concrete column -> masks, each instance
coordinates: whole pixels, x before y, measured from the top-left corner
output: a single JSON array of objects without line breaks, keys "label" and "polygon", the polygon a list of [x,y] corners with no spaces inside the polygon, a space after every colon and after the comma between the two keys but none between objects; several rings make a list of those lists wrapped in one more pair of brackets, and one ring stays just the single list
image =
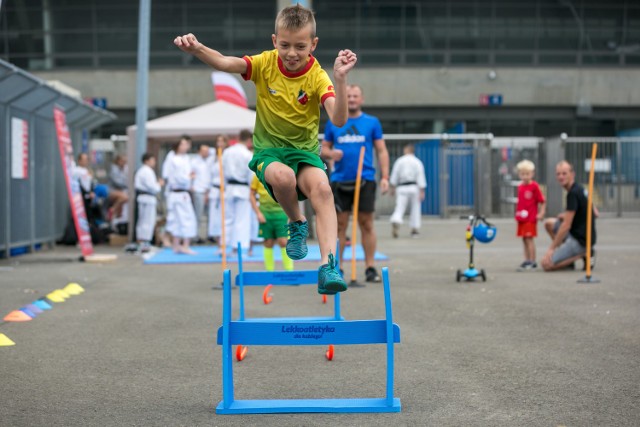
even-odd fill
[{"label": "concrete column", "polygon": [[490,140],[478,140],[474,142],[475,160],[475,184],[474,188],[475,192],[474,197],[475,212],[482,216],[489,216],[491,213],[492,198],[491,191],[491,155]]},{"label": "concrete column", "polygon": [[555,172],[557,163],[564,159],[564,151],[566,134],[562,134],[561,136],[549,138],[540,143],[541,147],[539,148],[544,153],[545,175],[545,183],[547,187],[547,216],[554,216],[563,211],[562,194],[562,189],[556,180]]}]

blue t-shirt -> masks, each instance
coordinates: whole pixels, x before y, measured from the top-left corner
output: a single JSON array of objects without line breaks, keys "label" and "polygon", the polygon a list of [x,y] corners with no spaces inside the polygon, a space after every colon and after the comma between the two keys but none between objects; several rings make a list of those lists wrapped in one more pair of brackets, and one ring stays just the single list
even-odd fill
[{"label": "blue t-shirt", "polygon": [[329,142],[333,143],[333,148],[342,150],[344,154],[342,159],[335,163],[333,172],[330,178],[331,182],[356,181],[358,163],[361,147],[365,145],[365,154],[363,162],[362,179],[368,181],[375,181],[374,152],[374,141],[383,138],[383,134],[381,124],[377,118],[368,114],[362,113],[358,118],[349,118],[343,127],[338,128],[328,121],[324,133],[324,139]]}]

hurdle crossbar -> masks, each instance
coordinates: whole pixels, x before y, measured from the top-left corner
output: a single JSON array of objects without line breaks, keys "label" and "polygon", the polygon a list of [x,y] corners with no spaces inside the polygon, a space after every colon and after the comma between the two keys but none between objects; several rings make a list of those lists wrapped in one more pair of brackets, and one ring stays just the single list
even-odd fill
[{"label": "hurdle crossbar", "polygon": [[[242,250],[239,244],[238,249],[238,273],[235,277],[235,284],[239,290],[239,321],[249,320],[245,318],[245,309],[244,286],[268,286],[266,285],[281,286],[317,285],[318,277],[318,270],[276,271],[269,272],[265,271],[245,272],[243,268]],[[331,317],[319,317],[297,318],[294,320],[343,320],[340,308],[341,304],[340,297],[340,293],[334,295],[334,315]],[[260,318],[261,321],[293,320],[294,318],[284,318]]]}]

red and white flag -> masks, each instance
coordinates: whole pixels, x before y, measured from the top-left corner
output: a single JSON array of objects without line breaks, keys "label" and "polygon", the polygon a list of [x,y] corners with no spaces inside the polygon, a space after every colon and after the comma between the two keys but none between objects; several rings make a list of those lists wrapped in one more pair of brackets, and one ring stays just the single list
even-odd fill
[{"label": "red and white flag", "polygon": [[230,74],[223,72],[212,72],[212,81],[214,88],[215,95],[217,100],[223,100],[235,105],[245,108],[247,108],[247,98],[243,88],[238,80]]}]

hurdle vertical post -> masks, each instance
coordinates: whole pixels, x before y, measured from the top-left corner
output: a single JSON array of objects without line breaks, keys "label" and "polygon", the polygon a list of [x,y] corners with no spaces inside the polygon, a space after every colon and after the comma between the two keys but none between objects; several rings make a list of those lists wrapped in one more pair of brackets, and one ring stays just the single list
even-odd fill
[{"label": "hurdle vertical post", "polygon": [[592,277],[591,272],[591,251],[592,253],[591,244],[592,240],[593,204],[593,199],[595,164],[597,149],[597,143],[592,143],[592,151],[589,175],[588,189],[587,210],[586,239],[586,257],[585,266],[586,274],[585,278],[578,280],[578,283],[600,283],[598,279]]},{"label": "hurdle vertical post", "polygon": [[225,211],[225,200],[224,193],[225,195],[224,174],[222,162],[222,148],[218,147],[217,152],[219,168],[220,180],[220,202],[221,224],[220,251],[221,249],[222,261],[221,266],[223,271],[227,269],[226,248],[226,234]]},{"label": "hurdle vertical post", "polygon": [[351,239],[351,279],[350,286],[365,286],[357,282],[356,277],[356,256],[357,236],[360,190],[362,176],[363,163],[365,152],[365,148],[363,145],[360,150],[357,172],[355,187],[353,206],[352,238]]}]

